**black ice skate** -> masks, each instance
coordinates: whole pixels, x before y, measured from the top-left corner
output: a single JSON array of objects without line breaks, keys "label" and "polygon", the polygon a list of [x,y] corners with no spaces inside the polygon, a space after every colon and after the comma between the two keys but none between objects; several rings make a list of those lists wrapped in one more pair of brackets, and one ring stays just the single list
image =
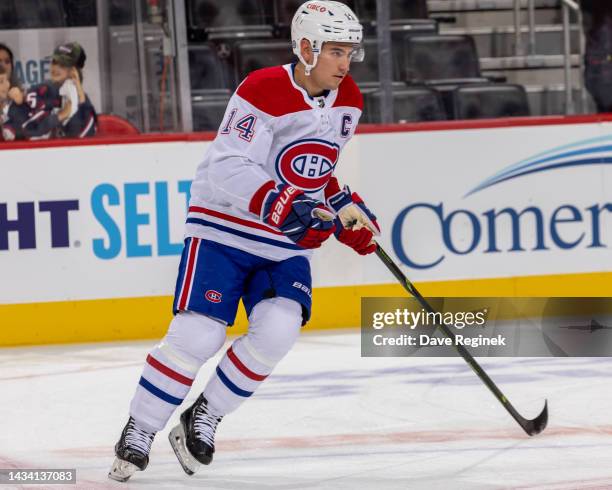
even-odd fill
[{"label": "black ice skate", "polygon": [[214,439],[216,428],[222,417],[212,415],[202,393],[192,406],[182,413],[180,419],[180,424],[173,428],[169,435],[169,441],[184,471],[189,475],[193,475],[202,464],[207,465],[212,462],[214,450]]},{"label": "black ice skate", "polygon": [[135,472],[144,470],[147,466],[149,461],[148,457],[155,434],[146,431],[137,426],[133,418],[130,417],[123,431],[119,440],[115,446],[115,451],[116,457],[108,476],[111,479],[122,482],[127,481]]}]

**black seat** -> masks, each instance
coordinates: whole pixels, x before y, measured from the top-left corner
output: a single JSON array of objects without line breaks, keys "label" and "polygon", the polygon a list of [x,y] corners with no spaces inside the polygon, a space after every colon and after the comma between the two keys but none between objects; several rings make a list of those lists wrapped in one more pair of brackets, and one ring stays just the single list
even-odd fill
[{"label": "black seat", "polygon": [[272,33],[270,5],[264,0],[187,0],[187,19],[189,31],[189,40],[198,41],[205,39],[228,39],[248,37],[271,37]]},{"label": "black seat", "polygon": [[203,45],[191,45],[188,50],[190,78],[192,94],[202,94],[212,90],[227,89],[231,86],[229,75],[228,67],[217,55],[215,47],[207,44]]},{"label": "black seat", "polygon": [[230,96],[228,95],[220,95],[222,96],[198,97],[192,98],[192,114],[194,131],[217,131],[221,124]]},{"label": "black seat", "polygon": [[529,116],[530,112],[527,94],[523,86],[512,84],[473,84],[457,87],[453,92],[455,119],[481,119],[488,118]]},{"label": "black seat", "polygon": [[[440,94],[434,89],[424,86],[419,87],[418,86],[404,88],[393,90],[393,99],[394,107],[393,122],[400,123],[446,120],[447,116]],[[380,123],[380,112],[381,94],[379,90],[364,93],[364,118],[363,122],[372,123]]]},{"label": "black seat", "polygon": [[15,2],[16,9],[18,18],[17,23],[20,29],[31,28],[41,28],[62,27],[66,27],[66,14],[61,0],[20,0]]},{"label": "black seat", "polygon": [[[402,19],[423,19],[428,18],[428,10],[426,0],[392,0],[390,16],[392,22],[401,22]],[[356,13],[361,22],[369,22],[376,21],[377,15],[377,7],[376,9],[377,0],[356,0]]]},{"label": "black seat", "polygon": [[238,42],[235,46],[236,78],[239,83],[242,80],[252,71],[266,67],[281,65],[293,62],[295,58],[292,52],[290,42],[286,40],[281,41]]},{"label": "black seat", "polygon": [[[363,62],[353,62],[350,66],[350,73],[358,85],[365,88],[378,85],[379,81],[379,70],[378,47],[378,43],[377,39],[370,38],[363,41],[363,45],[365,50],[365,58]],[[397,59],[394,55],[392,65],[392,76],[393,80],[399,80],[399,71],[397,63]]]},{"label": "black seat", "polygon": [[96,0],[64,0],[64,6],[66,14],[67,25],[70,27],[91,26],[95,26],[97,22]]},{"label": "black seat", "polygon": [[126,2],[123,0],[110,0],[108,8],[109,8],[109,22],[111,26],[128,25],[133,23],[133,6],[130,2]]},{"label": "black seat", "polygon": [[266,13],[265,2],[262,0],[188,0],[188,13],[190,26],[199,27],[203,27],[248,26],[268,24],[268,19]]},{"label": "black seat", "polygon": [[438,35],[438,23],[433,19],[409,19],[396,23],[392,23],[391,28],[390,26],[393,53],[392,54],[399,71],[398,76],[400,80],[407,80],[409,73],[404,63],[405,57],[404,51],[407,37],[426,35]]},{"label": "black seat", "polygon": [[416,82],[429,81],[456,80],[481,78],[480,65],[473,37],[461,35],[418,35],[418,36],[405,36],[403,54],[404,60],[403,64],[406,68],[406,80]]},{"label": "black seat", "polygon": [[0,29],[13,29],[18,28],[17,12],[13,1],[4,1],[0,3]]}]

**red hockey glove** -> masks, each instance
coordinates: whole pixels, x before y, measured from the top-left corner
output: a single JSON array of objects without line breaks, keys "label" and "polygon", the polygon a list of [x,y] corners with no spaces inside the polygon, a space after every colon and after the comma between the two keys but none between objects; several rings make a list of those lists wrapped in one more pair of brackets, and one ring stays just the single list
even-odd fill
[{"label": "red hockey glove", "polygon": [[356,224],[360,228],[365,226],[376,236],[380,236],[380,228],[377,222],[377,218],[369,209],[358,194],[350,191],[349,187],[345,186],[342,190],[327,198],[328,204],[336,213],[344,227],[353,229]]},{"label": "red hockey glove", "polygon": [[364,227],[357,229],[352,229],[344,228],[339,218],[335,218],[336,230],[334,233],[337,240],[351,248],[361,255],[367,255],[374,252],[376,249],[376,244],[373,240],[373,233],[368,228]]}]

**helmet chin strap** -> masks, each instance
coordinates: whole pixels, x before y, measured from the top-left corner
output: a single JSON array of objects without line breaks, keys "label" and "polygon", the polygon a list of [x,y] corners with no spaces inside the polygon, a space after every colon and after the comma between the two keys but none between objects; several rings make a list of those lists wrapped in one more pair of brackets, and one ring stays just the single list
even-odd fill
[{"label": "helmet chin strap", "polygon": [[318,54],[314,53],[313,54],[313,60],[312,64],[308,64],[300,53],[299,58],[300,62],[301,61],[305,68],[305,74],[306,76],[310,76],[310,74],[311,70],[315,67],[318,59]]},{"label": "helmet chin strap", "polygon": [[[305,68],[305,75],[310,77],[311,70],[316,66],[318,58],[318,50],[316,47],[318,43],[315,41],[313,41],[314,46],[311,45],[312,52],[313,58],[312,64],[307,63],[301,53],[298,56],[299,60],[301,61]],[[321,43],[321,49],[323,44]]]}]

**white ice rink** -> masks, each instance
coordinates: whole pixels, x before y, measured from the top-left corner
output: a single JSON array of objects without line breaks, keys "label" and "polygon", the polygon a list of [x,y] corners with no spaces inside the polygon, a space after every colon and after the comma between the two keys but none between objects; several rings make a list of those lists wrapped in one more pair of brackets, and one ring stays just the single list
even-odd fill
[{"label": "white ice rink", "polygon": [[[478,359],[524,417],[536,416],[548,397],[550,414],[549,426],[541,435],[528,438],[461,359],[421,358],[361,358],[358,331],[328,334],[304,333],[296,346],[251,399],[219,425],[215,462],[191,478],[183,473],[167,441],[167,431],[178,420],[179,409],[153,445],[149,467],[125,484],[108,481],[107,473],[113,458],[113,447],[127,419],[128,406],[147,354],[154,342],[0,349],[0,468],[77,468],[77,488],[170,489],[181,488],[232,489],[517,489],[612,489],[612,359],[591,358],[501,359]],[[183,406],[193,403],[214,367],[214,362],[203,368]],[[58,490],[76,485],[44,487]]]}]

